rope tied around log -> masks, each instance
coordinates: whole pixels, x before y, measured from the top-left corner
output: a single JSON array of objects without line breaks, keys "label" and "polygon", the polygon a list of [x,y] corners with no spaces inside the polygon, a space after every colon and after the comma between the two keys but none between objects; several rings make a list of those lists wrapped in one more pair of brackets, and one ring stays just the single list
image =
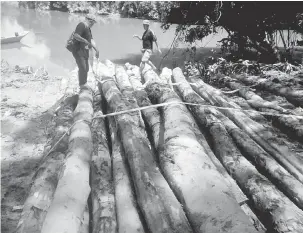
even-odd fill
[{"label": "rope tied around log", "polygon": [[[155,108],[167,106],[177,104],[175,105],[181,104],[179,105],[198,106],[203,107],[220,109],[224,110],[231,109],[235,111],[257,112],[264,115],[285,116],[291,116],[303,119],[303,116],[294,115],[288,114],[290,115],[284,114],[277,114],[264,112],[260,112],[255,110],[250,110],[240,109],[225,107],[221,107],[202,104],[198,104],[185,102],[171,102],[167,103],[164,103],[147,106],[143,107],[135,108],[127,110],[120,111],[115,111],[115,112],[103,115],[98,115],[101,114],[97,112],[97,114],[92,118],[92,122],[91,123],[86,120],[79,120],[73,123],[60,138],[49,151],[44,157],[43,160],[49,155],[58,144],[64,137],[64,136],[68,134],[73,126],[77,123],[85,121],[91,126],[93,120],[100,118],[104,118],[123,114],[127,114],[133,112],[140,111],[152,108]],[[116,109],[117,110],[118,109],[118,105]]]}]

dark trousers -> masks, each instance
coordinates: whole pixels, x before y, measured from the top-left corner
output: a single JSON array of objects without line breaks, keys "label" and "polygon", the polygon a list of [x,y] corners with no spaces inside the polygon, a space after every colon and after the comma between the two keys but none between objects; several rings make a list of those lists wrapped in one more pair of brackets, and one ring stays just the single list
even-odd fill
[{"label": "dark trousers", "polygon": [[86,84],[87,80],[88,71],[89,71],[88,55],[83,53],[83,51],[79,50],[74,52],[73,51],[73,55],[75,59],[79,70],[78,73],[79,86]]}]

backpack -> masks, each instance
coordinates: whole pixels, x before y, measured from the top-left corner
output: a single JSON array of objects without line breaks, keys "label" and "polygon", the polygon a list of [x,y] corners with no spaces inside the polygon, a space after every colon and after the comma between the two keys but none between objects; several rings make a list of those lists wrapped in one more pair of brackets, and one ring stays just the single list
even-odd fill
[{"label": "backpack", "polygon": [[68,39],[65,47],[71,52],[73,52],[75,49],[76,44],[76,40],[74,38],[74,32],[70,35],[69,39]]}]

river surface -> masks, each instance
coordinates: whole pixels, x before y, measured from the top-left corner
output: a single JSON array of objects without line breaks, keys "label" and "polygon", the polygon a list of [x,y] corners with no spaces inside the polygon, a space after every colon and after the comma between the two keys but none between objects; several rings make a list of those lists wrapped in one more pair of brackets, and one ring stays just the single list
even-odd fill
[{"label": "river surface", "polygon": [[[67,75],[71,70],[75,68],[76,64],[71,54],[65,47],[66,41],[76,26],[83,18],[78,15],[61,12],[52,11],[43,13],[38,11],[21,9],[11,6],[2,5],[1,14],[1,37],[13,36],[15,32],[30,31],[30,33],[21,40],[21,43],[17,43],[1,46],[1,56],[12,65],[30,65],[36,69],[44,65],[51,75]],[[100,60],[110,59],[114,62],[121,63],[130,62],[138,65],[140,61],[140,55],[141,41],[133,38],[134,34],[142,35],[143,31],[142,20],[116,17],[100,17],[97,24],[92,27],[92,33],[100,52]],[[175,36],[174,24],[169,31],[164,32],[161,28],[159,23],[155,22],[151,22],[151,29],[156,33],[159,44],[163,51],[162,55],[158,53],[153,54],[152,61],[158,66],[168,50]],[[161,63],[170,67],[173,60],[179,59],[184,59],[186,55],[182,53],[177,54],[173,54],[171,49],[170,54]],[[223,36],[216,36],[206,37],[202,44],[212,47],[216,46],[217,41]],[[184,43],[178,47],[185,47]]]}]

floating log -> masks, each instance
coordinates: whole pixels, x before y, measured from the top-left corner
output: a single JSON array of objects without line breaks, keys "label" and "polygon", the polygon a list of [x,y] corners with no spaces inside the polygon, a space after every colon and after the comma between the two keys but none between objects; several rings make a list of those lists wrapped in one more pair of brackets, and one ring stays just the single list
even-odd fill
[{"label": "floating log", "polygon": [[[287,110],[281,107],[276,103],[270,102],[265,100],[261,97],[253,92],[248,88],[244,86],[239,83],[235,82],[231,78],[222,76],[220,79],[221,83],[223,81],[225,85],[234,90],[238,90],[239,95],[247,100],[248,103],[253,107],[257,109],[262,108],[270,108],[276,110],[280,112],[287,112]],[[290,137],[299,141],[303,143],[303,121],[298,118],[294,116],[279,116],[274,114],[269,117],[272,119],[274,126],[277,126]]]},{"label": "floating log", "polygon": [[246,75],[237,75],[239,76],[235,76],[236,79],[245,83],[249,85],[254,85],[259,84],[254,88],[260,88],[275,94],[278,95],[285,97],[289,102],[297,106],[303,107],[303,90],[295,90],[291,87],[286,87],[279,83],[276,83],[264,78],[262,79],[258,76],[251,76],[247,77]]},{"label": "floating log", "polygon": [[[198,141],[192,128],[192,122],[188,116],[189,112],[184,105],[173,104],[163,107],[164,133],[164,143],[163,148],[159,153],[160,165],[165,176],[184,208],[191,224],[196,232],[218,232],[224,230],[228,232],[257,232],[237,202],[235,198],[228,188],[227,184],[223,181],[222,177]],[[177,95],[173,92],[168,84],[161,83],[161,81],[157,74],[146,66],[143,71],[145,82],[150,81],[146,89],[150,97],[160,103],[166,103],[180,101]],[[228,223],[228,228],[225,227]]]},{"label": "floating log", "polygon": [[[112,163],[108,145],[107,135],[105,123],[103,118],[95,118],[92,123],[93,143],[94,147],[92,159],[91,168],[92,211],[93,217],[92,222],[93,228],[92,233],[98,233],[102,232],[107,233],[116,233],[117,229],[115,203],[114,189],[112,173]],[[97,91],[94,97],[94,112],[99,115],[103,115],[101,108],[101,94]]]},{"label": "floating log", "polygon": [[24,204],[24,207],[17,228],[16,233],[40,233],[42,226],[44,220],[54,195],[58,182],[60,171],[64,162],[65,155],[68,147],[68,135],[64,136],[60,143],[56,143],[64,134],[72,124],[72,119],[73,111],[77,103],[78,96],[67,96],[62,103],[62,108],[57,112],[57,116],[54,116],[52,122],[53,128],[48,133],[49,141],[45,147],[43,159],[42,163],[32,179],[33,181],[29,194]]},{"label": "floating log", "polygon": [[[138,115],[122,114],[124,115],[119,115],[115,118],[129,166],[136,193],[138,204],[146,221],[148,229],[153,233],[170,232],[179,232],[181,233],[192,232],[191,228],[180,204],[174,195],[172,191],[156,165],[154,159],[154,155],[151,149],[150,144],[140,124],[140,118]],[[123,97],[116,85],[112,77],[102,77],[102,90],[111,112],[130,109],[129,103]]]},{"label": "floating log", "polygon": [[240,107],[231,101],[227,101],[222,97],[222,93],[209,85],[205,83],[201,80],[190,78],[190,82],[195,82],[195,85],[192,85],[193,89],[201,96],[208,101],[209,96],[211,96],[211,100],[212,102],[216,101],[220,106],[227,107],[227,109],[220,109],[220,111],[230,118],[235,124],[243,130],[253,139],[266,151],[288,170],[293,176],[303,183],[303,167],[302,163],[289,149],[284,142],[280,141],[278,142],[274,132],[271,128],[267,127],[256,122],[249,118],[246,114],[241,111]]},{"label": "floating log", "polygon": [[93,108],[92,103],[93,99],[91,89],[86,86],[83,86],[80,91],[78,104],[74,113],[74,122],[69,139],[69,146],[67,158],[64,165],[63,173],[59,180],[57,188],[55,192],[53,201],[45,218],[41,232],[44,233],[72,233],[79,232],[81,226],[81,222],[85,209],[90,191],[89,180],[91,153],[92,155],[92,137],[90,128],[93,112]]},{"label": "floating log", "polygon": [[112,148],[113,174],[114,178],[115,192],[116,210],[117,214],[118,232],[121,233],[129,233],[127,232],[143,233],[145,232],[139,214],[136,204],[136,201],[133,193],[131,180],[126,161],[120,139],[117,134],[116,122],[113,118],[109,118],[109,122],[111,138]]},{"label": "floating log", "polygon": [[[262,213],[264,222],[268,230],[281,233],[288,232],[290,228],[295,232],[299,232],[303,230],[303,212],[285,196],[272,185],[269,180],[259,173],[256,169],[248,160],[244,158],[231,139],[221,121],[212,114],[213,108],[207,108],[199,106],[192,106],[190,108],[194,113],[201,124],[208,129],[209,132],[212,139],[214,151],[230,174],[235,178],[242,189],[249,196],[253,203],[255,208]],[[185,82],[185,79],[180,68],[176,68],[173,72],[174,82],[182,82],[182,84],[177,86],[185,101],[200,104],[206,104],[191,88],[189,84]]]},{"label": "floating log", "polygon": [[[211,107],[207,107],[207,114],[211,114],[221,121],[227,131],[233,139],[240,150],[244,152],[245,157],[251,161],[256,167],[271,179],[283,193],[289,197],[297,206],[303,209],[303,184],[301,183],[291,175],[278,163],[263,149],[243,131],[234,124],[230,119],[226,117],[219,111]],[[182,85],[178,85],[178,88],[182,94],[183,100],[201,104],[207,104],[205,100],[201,99],[190,87],[190,86],[186,81],[180,69],[174,69],[174,82],[181,82],[182,80]],[[200,121],[205,118],[201,115],[206,113],[203,108],[195,107],[189,107],[195,114]]]}]

